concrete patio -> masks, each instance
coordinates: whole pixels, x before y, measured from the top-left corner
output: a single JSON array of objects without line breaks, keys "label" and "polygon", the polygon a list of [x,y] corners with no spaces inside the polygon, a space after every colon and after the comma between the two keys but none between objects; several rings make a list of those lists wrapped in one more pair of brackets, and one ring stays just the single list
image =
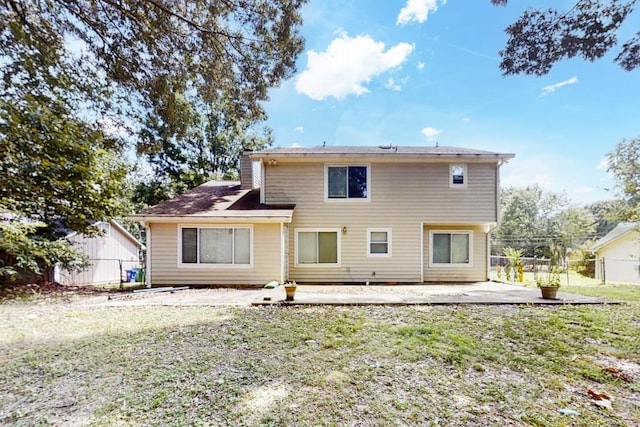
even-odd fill
[{"label": "concrete patio", "polygon": [[279,304],[286,305],[424,305],[480,304],[488,305],[505,304],[545,304],[549,305],[568,304],[594,304],[615,303],[597,298],[559,292],[556,300],[543,300],[538,289],[516,285],[493,282],[482,282],[467,284],[428,284],[406,285],[299,285],[293,302],[285,302],[285,292],[282,286],[272,289],[239,289],[221,288],[207,289],[199,288],[179,290],[172,292],[147,292],[124,294],[115,299],[101,300],[98,305],[119,306],[163,305],[176,306],[217,306],[221,305],[254,306]]}]

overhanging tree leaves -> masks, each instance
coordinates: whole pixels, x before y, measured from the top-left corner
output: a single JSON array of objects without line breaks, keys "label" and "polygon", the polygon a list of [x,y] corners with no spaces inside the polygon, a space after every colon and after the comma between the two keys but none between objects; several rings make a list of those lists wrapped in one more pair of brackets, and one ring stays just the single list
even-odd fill
[{"label": "overhanging tree leaves", "polygon": [[[278,84],[295,70],[295,59],[304,46],[298,31],[301,20],[299,9],[306,0],[294,0],[247,2],[243,0],[193,0],[186,2],[170,0],[2,0],[3,31],[10,32],[21,47],[34,52],[32,59],[38,61],[37,55],[47,43],[75,43],[85,49],[94,67],[104,72],[104,82],[116,84],[127,93],[128,100],[162,118],[169,131],[180,136],[187,128],[185,121],[197,101],[226,107],[229,116],[255,119],[264,114],[260,102],[267,98],[267,89]],[[18,32],[29,37],[17,37]]]},{"label": "overhanging tree leaves", "polygon": [[213,110],[229,119],[251,124],[265,117],[261,102],[267,99],[267,89],[278,84],[294,72],[296,56],[302,51],[303,41],[298,32],[301,21],[299,10],[305,0],[267,0],[256,2],[240,0],[194,0],[186,2],[170,0],[0,0],[0,148],[4,157],[0,160],[1,207],[47,223],[46,235],[51,239],[62,229],[91,233],[89,222],[127,213],[121,209],[124,170],[124,140],[106,131],[105,118],[128,130],[131,137],[150,123],[162,131],[162,137],[150,144],[139,144],[137,152],[153,154],[158,145],[179,161],[182,154],[170,150],[185,150],[188,160],[200,141],[193,139],[200,115]]},{"label": "overhanging tree leaves", "polygon": [[[551,8],[545,10],[532,8],[525,11],[518,20],[506,29],[509,39],[506,46],[500,53],[502,60],[500,66],[504,75],[523,74],[543,75],[548,73],[553,65],[562,59],[580,56],[590,61],[602,58],[607,52],[618,45],[617,33],[621,26],[633,11],[639,0],[578,0],[570,9],[563,11]],[[640,66],[640,31],[633,37],[622,44],[615,60],[624,70],[630,71]],[[491,0],[496,5],[507,5],[508,0]]]}]

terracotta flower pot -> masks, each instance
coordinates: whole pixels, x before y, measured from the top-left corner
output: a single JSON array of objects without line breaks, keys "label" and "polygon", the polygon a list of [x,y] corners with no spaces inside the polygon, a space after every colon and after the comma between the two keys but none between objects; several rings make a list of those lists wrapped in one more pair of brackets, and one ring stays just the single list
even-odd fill
[{"label": "terracotta flower pot", "polygon": [[297,286],[288,286],[286,285],[284,286],[286,294],[286,298],[285,301],[292,301],[294,300],[294,296],[297,288]]},{"label": "terracotta flower pot", "polygon": [[542,298],[545,299],[557,299],[557,297],[558,287],[541,287]]}]

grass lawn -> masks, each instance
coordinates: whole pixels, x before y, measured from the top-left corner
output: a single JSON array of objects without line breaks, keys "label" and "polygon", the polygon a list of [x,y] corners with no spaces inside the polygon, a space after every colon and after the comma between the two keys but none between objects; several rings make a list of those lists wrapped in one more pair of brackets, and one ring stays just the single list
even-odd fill
[{"label": "grass lawn", "polygon": [[[57,299],[0,303],[0,424],[15,425],[288,425],[351,425],[356,426],[421,425],[507,425],[610,426],[640,425],[640,287],[562,287],[561,290],[629,300],[621,305],[579,306],[482,306],[233,308],[229,307],[142,307],[100,308],[83,303],[83,296],[71,302]],[[611,409],[597,407],[587,393],[589,389],[611,396]]]}]

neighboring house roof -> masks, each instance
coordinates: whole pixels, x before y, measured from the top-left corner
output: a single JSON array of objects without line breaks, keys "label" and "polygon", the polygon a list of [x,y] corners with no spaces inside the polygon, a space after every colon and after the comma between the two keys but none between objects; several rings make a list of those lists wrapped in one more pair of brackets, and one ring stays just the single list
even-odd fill
[{"label": "neighboring house roof", "polygon": [[162,220],[178,219],[185,220],[217,219],[222,220],[237,220],[249,218],[256,221],[279,222],[290,222],[293,214],[294,205],[269,205],[260,203],[259,189],[247,190],[240,189],[240,183],[236,181],[210,181],[172,199],[164,201],[154,206],[145,209],[138,213],[128,217],[133,220],[147,220],[151,219]]},{"label": "neighboring house roof", "polygon": [[[112,225],[111,226],[117,229],[126,237],[139,247],[144,249],[145,245],[141,243],[138,239],[126,230],[121,224],[116,221],[112,219],[107,222]],[[71,232],[65,236],[65,240],[79,234],[76,232]],[[93,224],[95,226],[106,221],[99,221]]]},{"label": "neighboring house roof", "polygon": [[417,146],[399,146],[387,145],[385,146],[335,146],[301,147],[271,148],[251,153],[252,158],[257,159],[271,156],[298,157],[312,156],[317,157],[330,156],[328,157],[351,155],[386,156],[392,156],[396,157],[403,156],[416,156],[432,158],[459,158],[457,157],[500,159],[507,160],[516,156],[511,153],[499,153],[487,151],[457,147]]},{"label": "neighboring house roof", "polygon": [[598,240],[594,243],[591,249],[592,251],[596,251],[605,246],[625,236],[629,233],[634,231],[638,231],[640,226],[640,222],[621,222],[613,229],[607,234]]}]

